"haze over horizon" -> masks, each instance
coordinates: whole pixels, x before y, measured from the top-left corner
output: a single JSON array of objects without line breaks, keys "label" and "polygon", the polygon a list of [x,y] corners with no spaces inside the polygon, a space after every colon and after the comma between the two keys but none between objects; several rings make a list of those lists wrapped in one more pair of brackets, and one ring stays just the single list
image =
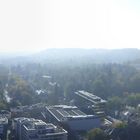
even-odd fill
[{"label": "haze over horizon", "polygon": [[140,34],[140,1],[136,0],[105,0],[87,0],[89,1],[81,0],[73,0],[69,1],[63,0],[35,0],[26,0],[22,1],[16,0],[11,1],[9,0],[4,1],[0,1],[0,15],[1,19],[0,26],[0,52],[35,52],[43,50],[49,48],[99,48],[108,49],[131,48],[140,48],[140,40],[139,42]]}]

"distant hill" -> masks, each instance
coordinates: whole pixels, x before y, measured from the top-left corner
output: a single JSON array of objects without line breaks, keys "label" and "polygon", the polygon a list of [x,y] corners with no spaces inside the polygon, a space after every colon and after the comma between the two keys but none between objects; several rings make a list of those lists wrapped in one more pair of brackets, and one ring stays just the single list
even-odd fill
[{"label": "distant hill", "polygon": [[138,60],[140,59],[140,50],[138,49],[114,49],[110,50],[104,49],[88,49],[71,48],[67,49],[50,49],[34,54],[26,56],[21,56],[23,57],[15,56],[17,57],[12,56],[9,61],[9,57],[7,57],[7,59],[3,57],[1,62],[10,63],[22,63],[31,62],[48,63],[53,63],[62,62],[60,63],[67,62],[73,63],[75,62],[79,62],[98,63],[121,63]]},{"label": "distant hill", "polygon": [[140,59],[140,50],[138,49],[118,49],[114,50],[100,49],[50,49],[45,51],[44,51],[34,55],[30,58],[34,58],[34,60],[39,61],[49,60],[56,61],[67,61],[65,60],[72,61],[92,61],[96,63],[106,63],[110,62],[115,63],[113,62],[120,63],[126,62],[128,61],[132,61],[138,59]]}]

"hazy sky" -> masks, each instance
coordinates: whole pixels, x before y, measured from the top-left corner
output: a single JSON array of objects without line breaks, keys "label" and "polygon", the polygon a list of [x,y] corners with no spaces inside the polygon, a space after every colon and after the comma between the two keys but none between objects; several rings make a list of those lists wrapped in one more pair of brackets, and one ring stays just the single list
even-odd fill
[{"label": "hazy sky", "polygon": [[62,48],[66,47],[95,48],[140,48],[140,0],[0,0],[0,51],[35,51],[40,49],[49,48]]}]

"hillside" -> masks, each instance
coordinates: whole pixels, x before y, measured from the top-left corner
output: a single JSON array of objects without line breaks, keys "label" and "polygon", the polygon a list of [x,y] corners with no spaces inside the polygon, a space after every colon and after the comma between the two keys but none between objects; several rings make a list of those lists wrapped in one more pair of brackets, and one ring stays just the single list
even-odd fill
[{"label": "hillside", "polygon": [[5,56],[4,58],[4,55],[0,55],[1,61],[1,63],[15,63],[13,64],[20,63],[32,62],[47,63],[72,63],[70,62],[79,63],[118,63],[122,63],[126,62],[133,61],[140,59],[140,50],[138,49],[116,49],[111,50],[103,49],[86,49],[70,48],[68,49],[48,49],[44,51],[34,54],[29,55],[29,54],[25,56],[21,54],[15,55]]}]

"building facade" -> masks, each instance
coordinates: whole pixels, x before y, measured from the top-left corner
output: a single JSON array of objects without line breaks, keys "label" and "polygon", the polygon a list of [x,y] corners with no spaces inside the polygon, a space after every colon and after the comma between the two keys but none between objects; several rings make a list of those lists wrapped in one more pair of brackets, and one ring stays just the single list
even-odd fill
[{"label": "building facade", "polygon": [[6,140],[6,137],[8,125],[8,119],[5,117],[0,117],[0,139],[2,140]]},{"label": "building facade", "polygon": [[49,120],[47,121],[53,122],[51,121],[67,126],[70,130],[77,131],[87,131],[94,128],[100,127],[101,123],[101,119],[99,117],[92,115],[88,115],[79,110],[76,106],[59,105],[54,105],[56,106],[47,106],[46,109],[46,118]]},{"label": "building facade", "polygon": [[105,110],[107,101],[102,99],[102,98],[99,97],[91,93],[84,91],[78,91],[76,92],[75,93],[75,103],[79,108],[87,110],[88,109],[93,111],[91,112],[95,113],[93,114],[98,116],[100,117],[104,117],[105,115]]},{"label": "building facade", "polygon": [[64,130],[64,129],[57,127],[54,125],[50,123],[46,123],[41,120],[39,120],[31,118],[16,118],[15,120],[14,118],[13,124],[13,128],[15,131],[16,138],[19,140],[67,140],[67,131]]}]

